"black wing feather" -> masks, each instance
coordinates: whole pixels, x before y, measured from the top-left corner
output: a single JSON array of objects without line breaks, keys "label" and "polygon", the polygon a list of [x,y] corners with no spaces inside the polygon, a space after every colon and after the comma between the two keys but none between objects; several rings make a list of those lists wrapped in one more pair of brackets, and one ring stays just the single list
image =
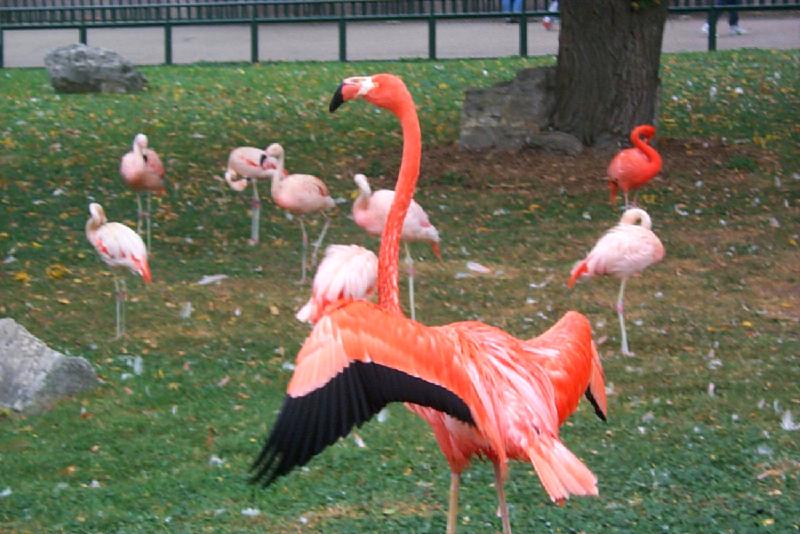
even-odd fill
[{"label": "black wing feather", "polygon": [[374,363],[353,362],[324,386],[301,397],[286,396],[276,421],[260,453],[251,467],[252,476],[251,482],[267,486],[296,467],[302,466],[327,447],[348,434],[354,426],[360,426],[388,404],[394,402],[408,402],[442,411],[468,424],[475,425],[469,408],[463,400],[447,389],[389,367]]},{"label": "black wing feather", "polygon": [[594,397],[589,388],[586,389],[585,395],[586,397],[592,405],[594,409],[596,415],[603,421],[607,421],[607,418]]}]

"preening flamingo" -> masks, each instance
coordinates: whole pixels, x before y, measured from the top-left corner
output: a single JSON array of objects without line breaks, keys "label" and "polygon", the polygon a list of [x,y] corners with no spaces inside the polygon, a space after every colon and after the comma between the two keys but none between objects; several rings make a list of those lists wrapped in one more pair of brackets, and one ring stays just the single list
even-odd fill
[{"label": "preening flamingo", "polygon": [[330,219],[326,211],[335,206],[335,202],[330,195],[324,182],[315,176],[304,174],[286,174],[284,170],[284,148],[276,142],[266,148],[267,159],[264,163],[264,167],[271,178],[271,194],[273,199],[278,206],[297,216],[299,220],[302,234],[301,283],[306,281],[308,238],[303,218],[308,214],[321,212],[325,218],[325,222],[319,236],[313,245],[311,266],[315,265],[318,251],[323,241],[330,224]]},{"label": "preening flamingo", "polygon": [[[354,221],[369,234],[375,236],[380,236],[382,231],[395,195],[394,191],[383,189],[372,192],[366,176],[362,174],[355,174],[354,180],[359,190],[359,195],[352,206],[352,213]],[[426,242],[430,244],[434,254],[441,260],[439,232],[430,222],[426,213],[416,201],[412,200],[405,218],[402,230],[401,239],[405,246],[409,283],[409,300],[411,312],[411,318],[415,320],[413,260],[408,243],[416,241]]]},{"label": "preening flamingo", "polygon": [[[137,194],[137,231],[140,235],[142,231],[142,218],[146,219],[146,239],[148,251],[150,250],[151,242],[151,193],[163,194],[165,190],[165,169],[159,156],[155,151],[148,147],[148,137],[140,132],[134,138],[131,151],[127,153],[121,158],[120,171],[124,183]],[[142,210],[141,193],[146,191],[146,211]]]},{"label": "preening flamingo", "polygon": [[[148,263],[147,250],[140,236],[130,228],[120,223],[114,222],[108,222],[104,211],[101,205],[97,203],[91,203],[89,207],[90,217],[86,224],[85,230],[87,238],[94,247],[104,262],[115,271],[121,268],[126,268],[135,274],[140,275],[145,283],[150,283],[152,279]],[[118,278],[115,273],[114,280],[116,299],[116,338],[123,336],[125,332],[125,302],[127,294],[126,282],[124,276]]]},{"label": "preening flamingo", "polygon": [[312,285],[312,295],[308,302],[297,312],[296,317],[300,321],[315,324],[324,313],[329,304],[365,299],[375,291],[378,267],[378,258],[372,251],[357,245],[336,245],[328,246],[316,272]]},{"label": "preening flamingo", "polygon": [[249,243],[253,245],[259,243],[261,202],[257,186],[258,179],[268,179],[268,172],[261,167],[267,157],[264,150],[253,147],[237,147],[230,152],[224,179],[233,190],[240,192],[246,188],[248,182],[252,183],[251,222],[251,235]]},{"label": "preening flamingo", "polygon": [[608,175],[610,192],[610,200],[612,204],[616,202],[617,190],[622,189],[626,208],[628,204],[628,191],[635,191],[653,178],[662,170],[662,160],[660,154],[648,143],[655,135],[655,127],[648,125],[641,125],[634,128],[631,133],[630,139],[635,148],[625,149],[617,153],[610,163],[607,171]]},{"label": "preening flamingo", "polygon": [[621,331],[621,349],[623,354],[630,355],[625,327],[623,298],[626,282],[631,276],[640,274],[647,267],[660,261],[665,253],[663,245],[659,239],[651,230],[651,218],[643,209],[631,208],[624,212],[619,223],[604,234],[585,258],[576,264],[572,270],[567,284],[570,289],[581,276],[610,275],[622,279],[616,305]]},{"label": "preening flamingo", "polygon": [[[597,495],[596,479],[589,469],[562,444],[559,438],[558,394],[545,368],[530,359],[531,345],[496,328],[475,321],[432,327],[405,318],[399,305],[398,260],[402,227],[419,173],[421,146],[419,123],[414,103],[402,80],[388,73],[371,76],[346,78],[335,94],[330,107],[332,112],[345,101],[360,97],[397,115],[403,131],[403,154],[394,202],[384,228],[379,256],[378,305],[364,301],[342,301],[328,306],[300,350],[283,405],[267,441],[253,465],[254,480],[268,484],[306,462],[352,429],[364,423],[389,402],[408,402],[443,412],[466,425],[480,442],[480,452],[493,458],[497,467],[498,493],[502,505],[508,458],[530,460],[552,500],[560,501],[572,495]],[[501,506],[505,533],[510,530],[506,506]]]}]

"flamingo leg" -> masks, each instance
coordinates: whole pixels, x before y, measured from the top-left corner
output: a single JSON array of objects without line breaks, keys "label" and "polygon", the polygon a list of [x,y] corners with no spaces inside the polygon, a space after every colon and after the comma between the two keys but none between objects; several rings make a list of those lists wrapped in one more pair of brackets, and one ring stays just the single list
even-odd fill
[{"label": "flamingo leg", "polygon": [[251,236],[248,244],[254,245],[258,244],[260,239],[259,232],[260,234],[260,213],[261,203],[257,187],[257,180],[252,178],[252,189],[251,212]]},{"label": "flamingo leg", "polygon": [[302,244],[301,267],[301,278],[300,282],[301,284],[305,283],[306,279],[306,260],[308,245],[308,237],[304,223],[302,215],[301,217],[298,217],[300,224],[302,235]]},{"label": "flamingo leg", "polygon": [[623,190],[624,202],[624,209],[626,209],[630,206],[629,203],[628,196],[628,192],[625,190]]},{"label": "flamingo leg", "polygon": [[451,471],[451,480],[449,494],[449,505],[447,525],[446,534],[455,534],[456,532],[458,509],[458,503],[460,483],[460,473],[458,473]]},{"label": "flamingo leg", "polygon": [[633,355],[633,353],[629,351],[626,332],[624,314],[624,306],[623,302],[626,279],[623,279],[621,283],[616,305],[616,309],[618,314],[621,331],[621,350],[623,355]]},{"label": "flamingo leg", "polygon": [[318,238],[314,243],[313,248],[311,262],[312,267],[316,265],[318,252],[323,242],[326,233],[329,227],[331,221],[327,214],[325,216],[325,222]]},{"label": "flamingo leg", "polygon": [[124,278],[120,278],[114,277],[116,305],[116,334],[115,339],[119,339],[125,335],[125,301],[127,296],[126,291],[126,283]]},{"label": "flamingo leg", "polygon": [[143,212],[141,200],[141,193],[137,193],[137,234],[141,235],[142,231],[142,224]]},{"label": "flamingo leg", "polygon": [[146,238],[147,248],[148,254],[151,249],[151,203],[152,193],[148,191],[146,195],[146,204],[147,208],[145,212],[146,226]]},{"label": "flamingo leg", "polygon": [[415,310],[414,287],[414,270],[413,266],[414,262],[413,258],[410,252],[410,248],[407,242],[404,243],[406,254],[405,261],[407,268],[408,279],[409,301],[411,312],[411,319],[415,321]]},{"label": "flamingo leg", "polygon": [[495,482],[498,499],[498,515],[502,518],[503,534],[511,534],[511,530],[508,509],[505,497],[504,486],[504,482],[499,463],[495,462],[494,463]]}]

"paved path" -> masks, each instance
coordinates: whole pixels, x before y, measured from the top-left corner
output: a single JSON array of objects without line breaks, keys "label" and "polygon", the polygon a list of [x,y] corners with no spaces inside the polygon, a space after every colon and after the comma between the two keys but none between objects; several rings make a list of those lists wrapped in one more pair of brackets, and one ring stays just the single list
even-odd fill
[{"label": "paved path", "polygon": [[[348,56],[349,60],[415,58],[427,58],[427,22],[366,22],[347,24]],[[491,21],[470,20],[456,21],[441,21],[437,23],[438,58],[511,56],[518,54],[518,26],[498,19]],[[271,24],[261,26],[259,32],[260,60],[336,60],[338,56],[338,32],[336,24]],[[173,63],[234,61],[249,61],[249,26],[197,26],[173,28]],[[775,17],[742,15],[741,25],[749,31],[746,35],[730,36],[724,16],[718,25],[718,49],[754,47],[788,49],[800,47],[800,14],[793,12],[787,16]],[[88,44],[113,49],[138,64],[157,64],[163,62],[164,39],[162,28],[96,29],[88,31]],[[44,54],[53,47],[78,42],[78,30],[35,30],[15,31],[5,30],[4,35],[4,58],[6,67],[43,66]],[[701,33],[702,18],[683,16],[669,18],[665,30],[663,50],[667,52],[688,51],[706,51],[708,38]],[[528,55],[556,54],[558,45],[558,31],[544,31],[540,23],[530,22],[528,36]]]}]

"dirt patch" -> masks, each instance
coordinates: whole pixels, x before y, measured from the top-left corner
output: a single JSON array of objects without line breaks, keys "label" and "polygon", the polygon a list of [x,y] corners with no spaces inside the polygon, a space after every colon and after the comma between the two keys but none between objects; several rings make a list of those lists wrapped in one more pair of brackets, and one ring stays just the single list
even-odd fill
[{"label": "dirt patch", "polygon": [[[579,193],[596,190],[597,182],[606,180],[606,169],[615,151],[588,149],[578,156],[570,156],[531,149],[512,152],[500,151],[471,152],[460,149],[457,143],[424,148],[421,171],[426,186],[460,186],[466,189],[532,190],[544,187],[566,188],[568,193]],[[664,138],[656,145],[665,163],[660,179],[668,181],[672,175],[695,174],[698,170],[723,169],[732,161],[747,159],[764,171],[776,168],[778,163],[774,155],[751,145],[735,145],[707,139],[678,139]],[[396,169],[399,164],[399,154],[395,149],[387,150],[373,157],[387,169]],[[372,177],[378,186],[391,188],[396,177],[390,176]],[[736,175],[745,181],[739,173],[729,173],[734,180]]]}]

